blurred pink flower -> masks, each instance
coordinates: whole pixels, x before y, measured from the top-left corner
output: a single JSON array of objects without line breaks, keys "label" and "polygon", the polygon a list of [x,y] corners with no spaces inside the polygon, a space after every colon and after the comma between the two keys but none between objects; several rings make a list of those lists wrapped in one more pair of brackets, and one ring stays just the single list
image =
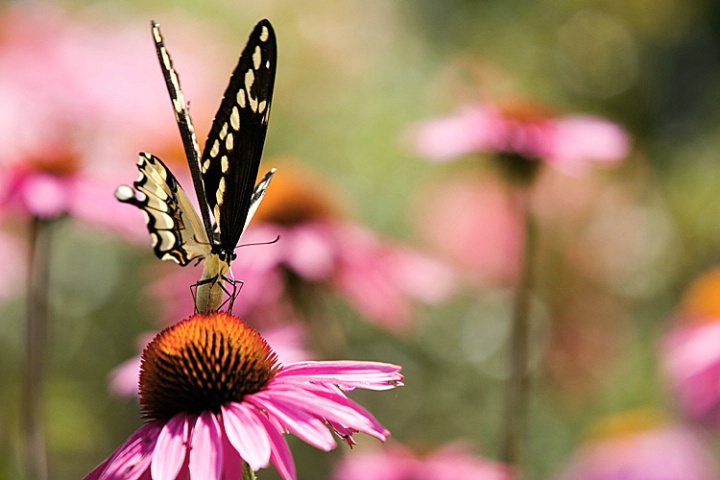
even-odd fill
[{"label": "blurred pink flower", "polygon": [[[409,326],[412,316],[411,299],[434,304],[448,297],[453,287],[453,277],[450,271],[439,262],[405,247],[393,245],[364,227],[347,222],[326,220],[317,222],[310,221],[294,225],[270,224],[258,224],[244,240],[248,242],[280,236],[277,248],[259,250],[257,255],[239,257],[234,265],[237,272],[264,272],[256,268],[261,254],[268,253],[267,278],[258,285],[270,283],[277,273],[285,269],[310,284],[325,284],[330,286],[351,303],[359,312],[378,325],[393,330],[398,330]],[[248,279],[247,284],[259,281],[256,276]],[[246,260],[251,264],[245,271]]]},{"label": "blurred pink flower", "polygon": [[[179,142],[171,108],[158,67],[147,23],[128,29],[83,14],[81,10],[70,14],[49,4],[31,3],[16,3],[0,8],[0,72],[0,101],[4,107],[0,111],[0,210],[11,208],[24,214],[48,218],[67,213],[93,224],[110,227],[128,234],[136,230],[128,225],[143,225],[133,212],[116,202],[113,193],[119,179],[131,174],[140,144],[147,140],[147,147]],[[201,67],[199,63],[181,69],[188,70],[192,84],[209,65]],[[142,80],[152,75],[153,81]]]},{"label": "blurred pink flower", "polygon": [[[247,231],[243,236],[243,243],[233,264],[234,275],[244,283],[235,303],[235,310],[244,317],[258,309],[268,309],[293,299],[290,293],[298,279],[305,287],[328,287],[341,295],[372,322],[387,329],[400,330],[411,325],[413,301],[435,303],[446,299],[454,289],[455,276],[449,268],[437,260],[404,246],[391,243],[368,229],[340,218],[329,199],[319,196],[326,188],[314,188],[313,180],[307,180],[308,174],[286,166],[280,166],[266,195]],[[199,270],[188,266],[185,271],[175,268],[159,281],[157,292],[173,312],[191,311],[192,300],[187,287],[199,279]],[[179,302],[178,298],[187,299],[187,306]],[[267,245],[278,237],[277,243]]]},{"label": "blurred pink flower", "polygon": [[254,471],[266,467],[271,461],[283,480],[294,480],[296,476],[294,462],[282,434],[293,433],[304,441],[324,451],[334,449],[336,443],[328,427],[352,446],[354,433],[363,432],[385,442],[389,433],[372,415],[344,394],[357,388],[382,391],[400,386],[403,378],[399,366],[374,362],[303,362],[281,365],[271,348],[260,335],[237,318],[224,313],[196,315],[161,332],[144,351],[140,384],[140,404],[148,422],[87,476],[85,480],[156,478],[188,478],[207,479],[240,478],[243,461]]},{"label": "blurred pink flower", "polygon": [[685,427],[674,425],[660,425],[649,428],[635,429],[607,438],[602,438],[591,441],[581,447],[559,479],[564,480],[711,480],[718,478],[711,451],[704,442],[701,435]]},{"label": "blurred pink flower", "polygon": [[433,248],[447,258],[459,269],[482,283],[495,283],[506,284],[514,281],[518,272],[523,245],[521,220],[512,207],[507,191],[500,182],[492,179],[470,177],[466,176],[461,179],[453,179],[423,192],[416,210],[417,223],[421,233]]},{"label": "blurred pink flower", "polygon": [[664,337],[662,347],[663,366],[673,392],[678,397],[679,405],[684,414],[709,426],[720,427],[720,318],[714,317],[701,321],[683,322],[675,326]]},{"label": "blurred pink flower", "polygon": [[590,162],[605,163],[614,163],[623,159],[628,153],[629,148],[627,135],[621,127],[604,119],[590,116],[556,117],[543,109],[522,100],[504,103],[491,103],[467,106],[454,115],[417,123],[411,130],[411,141],[416,153],[438,161],[445,161],[472,153],[487,153],[514,154],[528,159],[543,160],[558,169],[568,173],[576,174],[584,172]]},{"label": "blurred pink flower", "polygon": [[460,445],[451,445],[425,455],[418,455],[406,447],[396,444],[392,444],[380,451],[357,452],[343,457],[334,470],[333,478],[337,480],[421,480],[425,479],[442,480],[470,479],[475,480],[510,480],[514,478],[509,467],[474,455]]},{"label": "blurred pink flower", "polygon": [[699,276],[688,288],[683,297],[681,305],[670,328],[663,338],[661,349],[662,363],[672,391],[677,398],[682,412],[690,418],[716,428],[720,427],[720,339],[720,269],[715,268]]}]

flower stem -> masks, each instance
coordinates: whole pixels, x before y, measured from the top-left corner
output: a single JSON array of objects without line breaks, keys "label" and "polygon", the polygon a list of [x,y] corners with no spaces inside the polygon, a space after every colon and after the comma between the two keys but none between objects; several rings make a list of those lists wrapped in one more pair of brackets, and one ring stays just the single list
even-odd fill
[{"label": "flower stem", "polygon": [[244,462],[243,461],[242,468],[242,480],[256,480],[256,477],[253,471],[250,467],[248,463]]},{"label": "flower stem", "polygon": [[28,281],[25,358],[23,373],[22,402],[22,424],[25,470],[28,478],[39,480],[47,480],[49,476],[43,416],[43,387],[47,355],[49,264],[49,251],[51,236],[51,220],[34,217],[31,224],[30,239],[31,248]]},{"label": "flower stem", "polygon": [[501,460],[509,465],[520,466],[524,446],[529,392],[529,370],[528,366],[529,356],[530,306],[534,261],[536,246],[536,228],[530,205],[530,191],[526,188],[521,188],[513,192],[517,210],[521,213],[524,223],[524,249],[522,261],[522,267],[516,288],[514,302],[510,341],[510,370],[507,384],[504,421],[503,440],[501,454]]}]

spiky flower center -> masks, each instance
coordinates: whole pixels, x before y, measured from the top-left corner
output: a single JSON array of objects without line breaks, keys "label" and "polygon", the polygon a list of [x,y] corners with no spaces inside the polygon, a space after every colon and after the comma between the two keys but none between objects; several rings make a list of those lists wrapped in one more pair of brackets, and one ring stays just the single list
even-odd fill
[{"label": "spiky flower center", "polygon": [[279,367],[277,356],[257,331],[249,327],[241,319],[222,312],[215,312],[208,314],[198,314],[160,332],[143,351],[140,378],[140,403],[145,418],[166,420],[179,413],[199,413],[207,410],[219,413],[220,406],[228,402],[241,402],[244,396],[261,390],[275,374]]}]

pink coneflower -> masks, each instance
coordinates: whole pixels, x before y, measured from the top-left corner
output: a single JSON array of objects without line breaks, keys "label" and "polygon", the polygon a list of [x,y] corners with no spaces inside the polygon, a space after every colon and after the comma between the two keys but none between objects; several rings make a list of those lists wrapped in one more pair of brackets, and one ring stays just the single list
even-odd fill
[{"label": "pink coneflower", "polygon": [[416,222],[421,233],[436,250],[472,279],[484,284],[512,284],[518,276],[523,248],[522,221],[519,214],[512,207],[507,191],[499,179],[466,175],[461,178],[453,179],[434,186],[421,194],[416,216]]},{"label": "pink coneflower", "polygon": [[265,272],[270,285],[279,276],[284,279],[299,279],[307,285],[330,287],[346,299],[369,320],[385,328],[397,330],[407,327],[411,321],[413,301],[436,303],[448,297],[454,286],[454,277],[450,270],[440,262],[409,247],[391,242],[371,230],[345,219],[336,206],[337,200],[329,197],[323,183],[306,172],[284,165],[274,179],[272,195],[267,195],[255,216],[258,222],[245,241],[249,243],[279,236],[283,248],[258,250],[258,256],[239,256],[237,266],[239,272],[243,272],[246,264],[249,272]]},{"label": "pink coneflower", "polygon": [[[337,293],[370,321],[384,328],[398,331],[412,324],[413,302],[437,303],[448,297],[454,288],[455,279],[451,270],[439,261],[410,248],[388,240],[367,228],[343,218],[332,199],[326,193],[327,187],[308,173],[288,165],[280,165],[268,192],[243,238],[244,244],[263,244],[278,238],[278,248],[270,248],[267,244],[242,247],[232,265],[236,278],[246,281],[234,307],[244,316],[256,308],[276,304],[283,299],[293,301],[298,288],[309,288],[313,294]],[[188,280],[199,275],[174,270],[171,276],[184,277],[179,280],[163,280],[163,285],[170,281],[186,294]],[[178,294],[168,295],[169,289],[158,289],[174,305]]]},{"label": "pink coneflower", "polygon": [[586,115],[558,117],[545,108],[526,101],[511,101],[467,106],[454,115],[418,123],[412,128],[411,139],[414,149],[418,154],[440,161],[446,161],[472,153],[492,153],[517,156],[531,160],[542,160],[563,171],[571,173],[582,173],[590,163],[614,163],[624,158],[628,153],[628,139],[624,130],[616,124],[600,118]]},{"label": "pink coneflower", "polygon": [[450,445],[426,454],[418,454],[406,447],[394,444],[380,451],[357,452],[350,456],[346,456],[337,464],[332,477],[337,480],[419,480],[423,479],[444,480],[468,479],[477,480],[510,480],[514,478],[510,467],[474,455],[461,445]]},{"label": "pink coneflower", "polygon": [[680,409],[688,417],[716,428],[720,427],[720,348],[720,301],[720,270],[716,269],[704,274],[690,286],[671,328],[664,336],[662,344],[662,354],[663,366],[672,391],[678,399]]},{"label": "pink coneflower", "polygon": [[[141,232],[142,220],[119,204],[112,195],[123,167],[130,173],[137,154],[136,145],[144,138],[159,151],[170,142],[179,142],[177,131],[172,122],[172,112],[146,27],[127,28],[79,10],[70,13],[46,3],[14,3],[0,8],[0,72],[0,100],[3,106],[0,110],[0,209],[40,218],[53,218],[66,214],[95,225],[113,228],[123,233]],[[208,76],[193,74],[208,67],[213,58],[204,58],[203,68],[190,64],[183,79],[206,88],[194,88],[207,93]],[[194,94],[193,99],[203,109],[206,102]],[[144,71],[153,81],[142,81]]]},{"label": "pink coneflower", "polygon": [[597,428],[593,439],[585,443],[579,450],[559,478],[561,480],[712,480],[718,479],[716,467],[711,451],[700,433],[683,426],[661,422],[651,413],[639,411],[622,414],[606,420]]},{"label": "pink coneflower", "polygon": [[86,476],[85,480],[192,478],[205,480],[239,478],[244,462],[254,471],[266,467],[271,461],[283,479],[296,479],[295,466],[282,434],[292,433],[313,446],[328,452],[337,445],[327,426],[352,446],[354,433],[362,432],[384,441],[390,433],[368,412],[347,398],[345,392],[355,389],[386,390],[401,385],[400,367],[384,363],[343,361],[329,362],[301,362],[285,365],[279,364],[275,353],[259,334],[239,319],[225,313],[197,314],[161,332],[144,350],[140,383],[140,402],[146,423],[110,456]]},{"label": "pink coneflower", "polygon": [[[280,362],[286,364],[308,360],[311,356],[305,348],[306,329],[303,323],[297,321],[293,321],[278,325],[264,326],[260,329],[263,337],[271,344]],[[138,355],[127,360],[113,369],[109,376],[109,390],[113,393],[120,396],[137,396],[141,367],[141,356]],[[140,350],[150,343],[152,337],[144,334],[140,339]],[[191,303],[190,308],[194,308]]]}]

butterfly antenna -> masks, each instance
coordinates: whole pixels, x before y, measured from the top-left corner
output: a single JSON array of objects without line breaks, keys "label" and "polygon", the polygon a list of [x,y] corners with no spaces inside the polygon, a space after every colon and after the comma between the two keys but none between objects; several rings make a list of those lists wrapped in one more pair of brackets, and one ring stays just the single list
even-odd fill
[{"label": "butterfly antenna", "polygon": [[239,245],[235,248],[238,249],[242,247],[259,246],[264,245],[269,245],[277,243],[280,239],[280,235],[277,235],[276,238],[270,241],[262,242],[251,243]]}]

